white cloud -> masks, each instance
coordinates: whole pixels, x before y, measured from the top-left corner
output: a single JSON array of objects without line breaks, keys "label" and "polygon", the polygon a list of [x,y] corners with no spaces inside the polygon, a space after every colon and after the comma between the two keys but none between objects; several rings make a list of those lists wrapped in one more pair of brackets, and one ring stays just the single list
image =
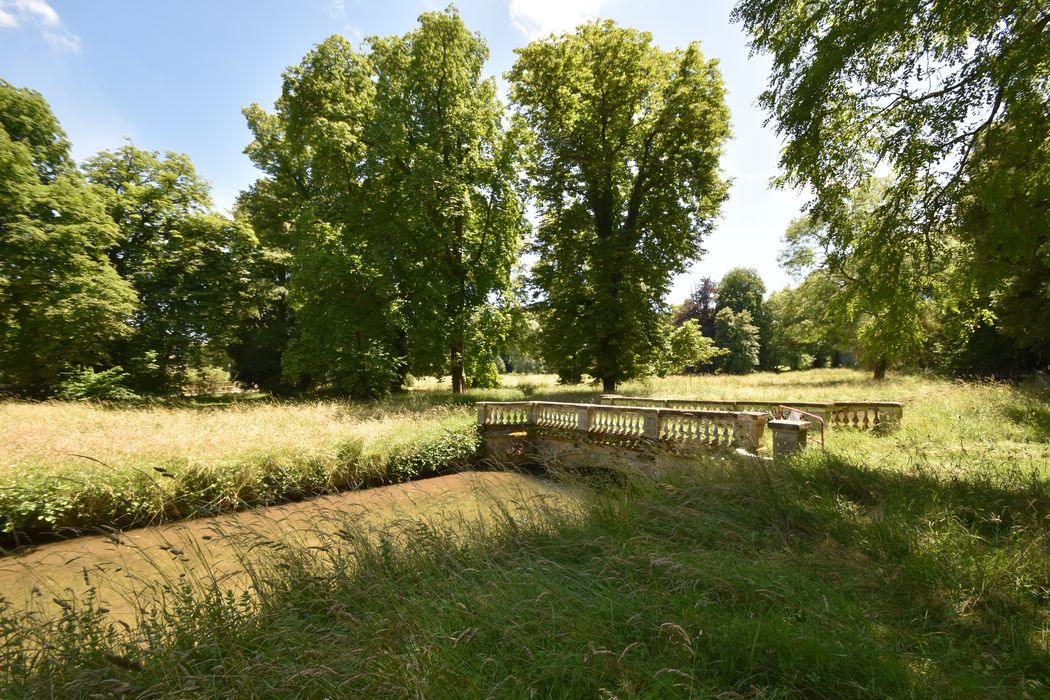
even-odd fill
[{"label": "white cloud", "polygon": [[38,27],[44,40],[53,48],[60,51],[79,52],[81,43],[79,37],[68,30],[63,24],[58,14],[46,0],[0,0],[0,28],[16,28],[26,25],[34,25]]},{"label": "white cloud", "polygon": [[346,4],[345,0],[330,0],[328,10],[329,15],[333,18],[337,18],[346,15]]},{"label": "white cloud", "polygon": [[602,5],[606,4],[608,0],[509,0],[509,11],[512,24],[529,39],[572,30],[580,24],[596,18],[599,14]]}]

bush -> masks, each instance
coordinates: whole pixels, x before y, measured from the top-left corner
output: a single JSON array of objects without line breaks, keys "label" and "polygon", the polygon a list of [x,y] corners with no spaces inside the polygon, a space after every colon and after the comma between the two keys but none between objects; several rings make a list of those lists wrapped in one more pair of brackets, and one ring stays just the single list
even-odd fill
[{"label": "bush", "polygon": [[217,393],[230,384],[231,380],[229,372],[221,367],[210,366],[190,370],[187,374],[187,379],[182,389],[187,393],[196,395]]},{"label": "bush", "polygon": [[57,387],[56,397],[63,400],[92,400],[90,399],[120,401],[140,399],[140,396],[128,389],[125,383],[129,377],[119,365],[101,372],[97,372],[91,368],[83,368],[75,371],[68,375]]}]

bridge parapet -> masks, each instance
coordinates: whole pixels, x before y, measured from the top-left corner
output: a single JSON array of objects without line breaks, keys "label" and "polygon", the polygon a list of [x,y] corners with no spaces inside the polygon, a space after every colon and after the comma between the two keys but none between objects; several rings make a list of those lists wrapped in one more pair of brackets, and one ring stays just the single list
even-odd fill
[{"label": "bridge parapet", "polygon": [[797,408],[820,417],[827,426],[849,427],[865,430],[889,431],[899,426],[903,412],[903,404],[898,402],[868,401],[805,402],[793,401],[712,400],[685,398],[630,397],[612,394],[602,394],[600,400],[602,405],[656,407],[683,409],[719,410],[736,412],[745,411],[761,411],[771,418],[777,417],[779,407]]},{"label": "bridge parapet", "polygon": [[516,402],[478,402],[477,407],[477,422],[486,440],[517,438],[530,444],[521,449],[540,449],[542,441],[557,440],[629,448],[658,448],[679,454],[698,449],[742,449],[755,455],[764,452],[764,433],[768,415],[759,411],[688,410],[683,409],[528,401]]}]

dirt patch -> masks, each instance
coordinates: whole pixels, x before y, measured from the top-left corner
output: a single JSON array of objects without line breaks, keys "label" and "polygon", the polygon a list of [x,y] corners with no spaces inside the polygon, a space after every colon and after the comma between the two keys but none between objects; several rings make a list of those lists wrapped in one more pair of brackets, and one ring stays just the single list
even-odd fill
[{"label": "dirt patch", "polygon": [[542,498],[570,504],[579,494],[570,488],[524,474],[501,472],[465,472],[424,480],[321,497],[305,501],[102,536],[89,536],[38,546],[26,552],[0,559],[0,593],[17,610],[33,610],[54,616],[64,611],[53,599],[82,599],[93,591],[98,605],[107,608],[113,618],[133,623],[137,612],[156,604],[169,590],[185,585],[208,587],[216,583],[233,591],[247,590],[251,584],[245,568],[268,547],[289,544],[312,546],[348,526],[379,527],[401,521],[448,521],[484,518],[498,508],[513,511],[530,499]]}]

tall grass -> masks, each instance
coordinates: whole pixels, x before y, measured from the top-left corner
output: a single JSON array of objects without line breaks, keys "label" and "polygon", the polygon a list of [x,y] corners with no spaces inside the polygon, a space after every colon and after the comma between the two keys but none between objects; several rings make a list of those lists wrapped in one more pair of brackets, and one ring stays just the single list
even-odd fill
[{"label": "tall grass", "polygon": [[103,405],[0,403],[0,512],[0,530],[11,540],[102,526],[128,528],[296,499],[349,488],[402,481],[471,462],[478,440],[468,409],[450,406],[421,407],[410,410],[335,402],[289,404],[255,403],[203,410],[183,407],[112,407]]},{"label": "tall grass", "polygon": [[[99,526],[131,527],[300,498],[314,494],[413,478],[471,460],[476,443],[469,405],[478,400],[521,400],[596,401],[601,390],[593,385],[559,386],[552,375],[508,375],[502,388],[451,396],[447,383],[420,380],[414,390],[381,402],[301,401],[186,402],[158,405],[0,402],[0,537],[20,533],[32,536]],[[623,385],[625,394],[778,400],[900,400],[906,404],[902,429],[884,437],[841,429],[828,432],[828,447],[848,458],[904,471],[917,465],[950,473],[977,469],[993,461],[1050,475],[1050,393],[1037,387],[993,382],[962,382],[924,375],[892,375],[887,381],[874,382],[868,374],[851,370],[820,370],[774,375],[672,377]]]},{"label": "tall grass", "polygon": [[1050,693],[1050,488],[1047,481],[996,466],[964,477],[921,472],[888,471],[816,451],[791,464],[711,463],[652,482],[602,486],[578,507],[530,499],[485,520],[460,517],[415,520],[372,531],[348,524],[319,546],[279,549],[246,561],[258,596],[174,589],[165,608],[129,629],[109,624],[89,601],[65,604],[60,619],[47,622],[8,614],[0,628],[0,692],[11,697],[90,697],[109,694],[142,697],[614,697],[830,698],[851,697],[1037,698]]}]

